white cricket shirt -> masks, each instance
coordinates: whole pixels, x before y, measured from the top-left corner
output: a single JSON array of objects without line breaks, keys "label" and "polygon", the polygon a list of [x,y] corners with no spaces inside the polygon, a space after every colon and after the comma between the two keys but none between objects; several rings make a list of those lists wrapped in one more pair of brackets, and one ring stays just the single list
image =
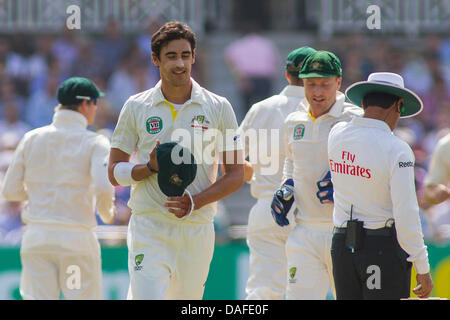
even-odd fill
[{"label": "white cricket shirt", "polygon": [[294,112],[289,115],[285,121],[284,126],[284,135],[286,150],[286,157],[283,174],[284,178],[293,178],[294,182],[295,202],[299,211],[296,216],[296,222],[327,223],[331,225],[333,204],[321,204],[316,195],[318,190],[317,181],[321,180],[329,170],[327,151],[328,135],[332,126],[341,121],[348,121],[354,116],[362,116],[362,109],[354,105],[345,102],[345,96],[342,92],[337,92],[336,101],[329,111],[315,120],[309,113],[309,104],[306,98],[301,102],[303,109]]},{"label": "white cricket shirt", "polygon": [[305,96],[303,87],[299,86],[288,85],[279,94],[268,98],[253,105],[247,113],[238,130],[244,145],[245,157],[249,156],[249,160],[252,164],[254,173],[251,182],[251,195],[256,198],[273,197],[274,193],[279,187],[282,181],[283,168],[285,157],[285,152],[284,141],[282,133],[282,128],[284,121],[288,115],[298,109],[301,101]]},{"label": "white cricket shirt", "polygon": [[57,110],[53,117],[53,122],[49,125],[27,132],[16,149],[13,160],[8,169],[3,183],[2,192],[5,198],[10,201],[29,201],[22,214],[22,220],[26,223],[46,224],[72,226],[90,229],[94,228],[97,224],[95,217],[95,200],[97,200],[98,213],[107,219],[113,214],[114,188],[108,180],[107,165],[109,154],[110,145],[107,138],[86,129],[87,125],[87,120],[81,113],[69,110]]},{"label": "white cricket shirt", "polygon": [[[237,121],[231,105],[227,99],[210,92],[191,79],[192,83],[191,97],[179,111],[169,102],[165,98],[161,91],[161,80],[157,83],[155,87],[130,97],[122,109],[111,142],[112,148],[117,148],[130,155],[136,151],[138,163],[145,163],[149,161],[149,155],[155,146],[157,138],[162,143],[176,141],[191,151],[196,159],[197,167],[196,177],[192,184],[188,186],[187,190],[194,195],[204,190],[215,182],[217,177],[218,160],[219,152],[229,151],[242,149],[240,139],[236,138]],[[155,213],[161,213],[171,219],[180,220],[163,206],[167,201],[167,196],[159,189],[156,173],[132,186],[128,205],[134,213],[140,214]],[[211,203],[190,214],[188,221],[200,223],[211,223],[216,212],[217,203]]]},{"label": "white cricket shirt", "polygon": [[425,181],[425,185],[434,184],[440,184],[447,185],[450,181],[450,134],[448,134],[440,139],[433,154]]},{"label": "white cricket shirt", "polygon": [[408,144],[394,135],[387,124],[383,121],[366,118],[354,118],[351,122],[338,124],[331,130],[328,142],[328,155],[334,189],[334,201],[333,222],[335,226],[346,227],[346,221],[350,219],[350,209],[353,204],[352,218],[364,221],[364,227],[368,229],[376,229],[385,227],[387,219],[394,218],[399,244],[409,255],[408,261],[413,262],[418,273],[427,273],[429,269],[426,247],[423,240],[414,180],[414,155]]}]

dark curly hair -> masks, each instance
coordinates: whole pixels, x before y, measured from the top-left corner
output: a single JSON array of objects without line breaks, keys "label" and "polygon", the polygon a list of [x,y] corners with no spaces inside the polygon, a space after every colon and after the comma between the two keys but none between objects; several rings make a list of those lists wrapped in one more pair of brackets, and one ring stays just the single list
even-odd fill
[{"label": "dark curly hair", "polygon": [[187,25],[178,21],[166,22],[159,30],[157,30],[152,36],[151,45],[151,49],[154,54],[160,59],[161,48],[169,42],[173,40],[184,39],[188,40],[190,42],[192,53],[195,48],[196,44],[196,37],[194,33],[191,28]]}]

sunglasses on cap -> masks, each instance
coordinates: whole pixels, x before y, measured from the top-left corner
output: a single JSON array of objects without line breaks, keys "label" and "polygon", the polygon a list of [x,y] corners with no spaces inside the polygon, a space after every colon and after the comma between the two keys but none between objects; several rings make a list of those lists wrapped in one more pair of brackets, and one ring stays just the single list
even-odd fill
[{"label": "sunglasses on cap", "polygon": [[96,103],[97,105],[97,98],[94,98],[86,96],[82,96],[76,95],[78,96],[74,96],[78,99],[93,101],[95,105]]}]

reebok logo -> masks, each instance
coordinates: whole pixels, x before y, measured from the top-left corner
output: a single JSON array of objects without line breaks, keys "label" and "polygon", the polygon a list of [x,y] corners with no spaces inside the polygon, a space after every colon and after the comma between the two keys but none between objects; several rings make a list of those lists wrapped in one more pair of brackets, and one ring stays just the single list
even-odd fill
[{"label": "reebok logo", "polygon": [[410,161],[406,162],[399,162],[399,168],[414,167],[414,162]]}]

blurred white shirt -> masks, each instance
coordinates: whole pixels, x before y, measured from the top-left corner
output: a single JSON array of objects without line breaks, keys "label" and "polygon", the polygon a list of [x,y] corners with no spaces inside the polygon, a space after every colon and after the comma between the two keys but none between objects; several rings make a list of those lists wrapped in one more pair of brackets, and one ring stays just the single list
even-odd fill
[{"label": "blurred white shirt", "polygon": [[246,115],[238,130],[244,145],[245,157],[248,157],[253,166],[253,176],[251,182],[251,193],[254,198],[273,197],[275,191],[280,187],[282,180],[283,169],[285,158],[285,148],[282,130],[284,121],[289,114],[297,110],[301,107],[300,103],[305,96],[303,87],[299,86],[288,85],[283,89],[281,93],[268,98],[253,105]]},{"label": "blurred white shirt", "polygon": [[10,201],[23,201],[28,200],[28,204],[22,213],[22,220],[27,223],[59,225],[80,227],[88,229],[94,228],[97,224],[95,217],[95,198],[97,202],[97,206],[100,217],[108,219],[113,215],[114,188],[108,180],[107,167],[110,145],[106,137],[87,130],[87,119],[80,113],[68,110],[59,110],[54,113],[53,122],[49,125],[27,132],[16,149],[13,160],[7,171],[3,184],[2,192],[5,198]]},{"label": "blurred white shirt", "polygon": [[331,129],[336,123],[343,121],[349,121],[354,117],[362,116],[362,109],[352,104],[345,102],[345,96],[342,92],[337,92],[336,97],[336,101],[329,111],[325,114],[315,119],[312,118],[309,113],[310,107],[306,97],[301,103],[305,112],[303,110],[294,112],[289,115],[285,121],[284,126],[284,135],[286,151],[286,156],[283,173],[284,179],[293,178],[294,182],[295,199],[295,203],[299,211],[296,217],[296,222],[321,223],[332,224],[333,204],[321,204],[316,195],[318,190],[317,182],[322,179],[330,169],[329,167],[327,154],[328,136]]}]

